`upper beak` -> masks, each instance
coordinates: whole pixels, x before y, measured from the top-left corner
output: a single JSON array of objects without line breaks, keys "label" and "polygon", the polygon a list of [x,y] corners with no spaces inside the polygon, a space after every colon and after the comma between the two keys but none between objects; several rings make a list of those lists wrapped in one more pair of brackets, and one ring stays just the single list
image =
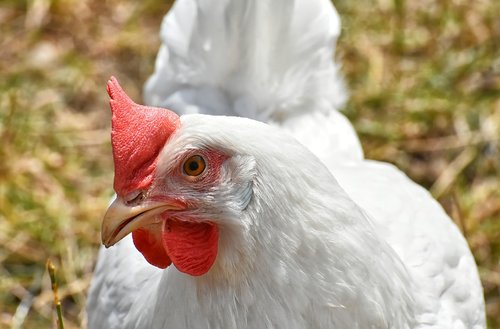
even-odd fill
[{"label": "upper beak", "polygon": [[126,235],[139,228],[159,221],[158,215],[168,210],[179,210],[183,209],[178,206],[164,202],[159,202],[145,201],[143,204],[131,206],[126,205],[120,197],[117,197],[108,208],[103,220],[101,234],[102,242],[106,247],[110,247],[125,237]]}]

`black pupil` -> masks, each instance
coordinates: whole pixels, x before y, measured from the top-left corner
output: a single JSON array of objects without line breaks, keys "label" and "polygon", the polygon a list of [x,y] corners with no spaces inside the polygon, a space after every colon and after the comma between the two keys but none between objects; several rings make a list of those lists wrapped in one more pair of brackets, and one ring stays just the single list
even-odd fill
[{"label": "black pupil", "polygon": [[197,171],[199,167],[199,165],[197,161],[194,160],[190,162],[188,166],[190,171]]}]

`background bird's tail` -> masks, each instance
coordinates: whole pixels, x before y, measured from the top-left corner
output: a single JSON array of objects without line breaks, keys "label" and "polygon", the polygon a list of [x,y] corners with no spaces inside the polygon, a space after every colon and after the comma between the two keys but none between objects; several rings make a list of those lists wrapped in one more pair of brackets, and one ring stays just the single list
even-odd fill
[{"label": "background bird's tail", "polygon": [[340,31],[339,17],[330,0],[178,0],[164,19],[161,30],[162,45],[157,57],[155,72],[145,85],[144,95],[146,104],[167,107],[179,113],[199,113],[243,116],[266,122],[281,122],[305,112],[329,112],[337,109],[345,103],[346,95],[337,65],[333,61],[335,43]]}]

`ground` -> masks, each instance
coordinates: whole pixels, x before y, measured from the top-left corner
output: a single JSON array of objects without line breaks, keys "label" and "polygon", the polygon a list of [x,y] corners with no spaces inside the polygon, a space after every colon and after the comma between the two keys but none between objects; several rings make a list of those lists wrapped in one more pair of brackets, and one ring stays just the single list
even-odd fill
[{"label": "ground", "polygon": [[[110,75],[116,75],[133,99],[140,100],[142,85],[153,69],[154,58],[159,45],[158,31],[161,18],[171,4],[161,0],[3,0],[0,4],[0,133],[2,144],[0,151],[0,327],[37,328],[55,326],[50,282],[44,266],[49,257],[57,266],[66,328],[85,328],[84,303],[100,240],[100,222],[112,192],[112,166],[109,137],[110,119],[105,84]],[[335,4],[342,18],[343,29],[337,52],[350,92],[350,100],[345,109],[361,138],[367,157],[394,163],[416,181],[430,190],[465,234],[477,262],[484,288],[490,328],[500,328],[500,22],[500,2],[493,0],[466,1],[462,0],[337,0]]]}]

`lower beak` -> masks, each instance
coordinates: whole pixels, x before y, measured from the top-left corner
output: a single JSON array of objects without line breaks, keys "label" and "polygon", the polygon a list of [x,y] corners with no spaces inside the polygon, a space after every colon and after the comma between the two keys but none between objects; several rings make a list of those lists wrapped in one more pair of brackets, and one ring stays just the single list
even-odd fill
[{"label": "lower beak", "polygon": [[180,207],[163,202],[149,202],[147,201],[143,204],[132,206],[127,206],[121,198],[117,197],[108,208],[103,220],[101,233],[102,243],[107,247],[112,246],[122,239],[128,234],[137,229],[157,222],[160,220],[158,215],[168,210],[180,210]]}]

